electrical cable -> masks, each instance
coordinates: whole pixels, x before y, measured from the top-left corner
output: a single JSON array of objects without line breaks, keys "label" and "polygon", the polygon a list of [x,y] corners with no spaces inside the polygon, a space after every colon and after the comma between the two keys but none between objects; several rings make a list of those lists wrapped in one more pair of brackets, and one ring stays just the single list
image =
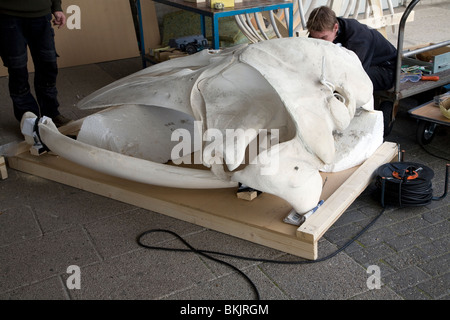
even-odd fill
[{"label": "electrical cable", "polygon": [[[200,250],[195,248],[184,239],[176,233],[170,230],[164,229],[151,229],[140,234],[137,238],[137,243],[142,247],[147,249],[167,251],[186,252],[191,252],[196,253],[211,260],[225,265],[238,272],[251,286],[256,296],[256,300],[260,300],[260,295],[256,286],[247,275],[236,267],[225,261],[213,257],[209,254],[219,255],[244,260],[280,264],[311,264],[325,261],[335,256],[344,250],[372,226],[385,211],[384,207],[377,216],[369,223],[356,235],[352,238],[340,248],[327,256],[314,260],[289,261],[255,258],[242,256],[221,252],[205,250]],[[146,235],[157,232],[170,234],[175,237],[185,245],[189,249],[175,248],[171,248],[147,245],[142,242],[142,238]]]},{"label": "electrical cable", "polygon": [[[151,229],[140,234],[137,238],[137,243],[142,247],[147,249],[167,251],[186,252],[191,252],[196,253],[206,258],[219,263],[225,265],[239,273],[250,285],[259,301],[260,295],[256,286],[248,276],[236,267],[229,263],[211,256],[211,254],[251,261],[267,263],[286,264],[294,265],[318,263],[330,259],[347,248],[351,244],[355,241],[375,223],[383,214],[386,208],[385,203],[401,206],[420,206],[429,204],[433,200],[441,200],[447,195],[448,187],[448,173],[450,165],[446,165],[445,190],[442,196],[433,198],[431,180],[434,176],[434,172],[429,168],[421,164],[408,162],[397,162],[395,163],[388,163],[379,167],[376,172],[375,184],[380,192],[382,209],[377,216],[352,238],[340,248],[327,256],[314,260],[289,261],[255,258],[242,256],[221,252],[196,249],[175,232],[165,229]],[[170,234],[183,243],[189,249],[175,248],[171,248],[148,245],[142,242],[142,238],[149,234],[158,232]]]},{"label": "electrical cable", "polygon": [[434,176],[433,170],[424,165],[412,162],[396,162],[392,163],[388,163],[379,167],[376,172],[377,175],[375,184],[381,194],[381,199],[382,207],[386,203],[400,207],[411,206],[421,206],[429,204],[434,199],[433,194],[433,189],[431,181]]}]

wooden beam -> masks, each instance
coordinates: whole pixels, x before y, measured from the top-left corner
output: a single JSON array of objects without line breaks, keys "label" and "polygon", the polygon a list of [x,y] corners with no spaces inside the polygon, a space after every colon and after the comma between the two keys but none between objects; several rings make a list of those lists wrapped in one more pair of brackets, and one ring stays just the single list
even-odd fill
[{"label": "wooden beam", "polygon": [[397,144],[390,142],[384,142],[373,155],[360,166],[356,170],[325,202],[305,223],[298,228],[297,235],[300,239],[307,241],[315,242],[319,240],[323,235],[326,232],[373,180],[376,169],[383,164],[390,162],[398,155],[398,149]]},{"label": "wooden beam", "polygon": [[7,179],[8,177],[8,175],[6,165],[4,158],[5,157],[0,156],[0,175],[2,180]]},{"label": "wooden beam", "polygon": [[[321,173],[324,185],[321,197],[326,202],[300,227],[288,224],[283,221],[292,208],[285,200],[265,192],[250,201],[239,199],[236,195],[237,188],[213,189],[189,189],[160,187],[141,183],[104,174],[87,168],[67,160],[50,152],[37,157],[32,155],[26,148],[21,148],[22,152],[8,157],[8,167],[24,172],[143,208],[243,239],[311,260],[318,259],[318,241],[371,181],[375,170],[380,166],[392,160],[398,153],[396,143],[384,142],[372,156],[361,165],[344,171],[333,173]],[[69,134],[76,134],[82,122],[82,119],[60,129]]]},{"label": "wooden beam", "polygon": [[[365,24],[370,27],[374,29],[379,29],[384,28],[388,26],[398,25],[400,22],[402,15],[402,13],[398,13],[394,14],[390,14],[379,17],[372,17],[358,20],[360,23]],[[410,22],[414,20],[414,11],[412,11],[407,20],[407,22]]]},{"label": "wooden beam", "polygon": [[308,259],[317,259],[317,245],[299,240],[296,236],[295,231],[297,227],[283,222],[283,218],[288,214],[291,209],[290,205],[280,198],[264,193],[252,201],[238,199],[234,188],[208,190],[196,190],[160,187],[135,182],[106,175],[86,168],[57,156],[45,154],[38,157],[32,156],[28,151],[17,156],[8,159],[11,168],[80,189],[156,212],[230,235]]},{"label": "wooden beam", "polygon": [[[285,37],[289,37],[289,31],[287,27],[283,21],[281,21],[279,17],[278,18],[276,14],[273,14],[273,17],[276,24],[276,26],[273,26],[277,28],[280,34],[283,38]],[[269,11],[265,11],[261,14],[269,21],[271,21]]]}]

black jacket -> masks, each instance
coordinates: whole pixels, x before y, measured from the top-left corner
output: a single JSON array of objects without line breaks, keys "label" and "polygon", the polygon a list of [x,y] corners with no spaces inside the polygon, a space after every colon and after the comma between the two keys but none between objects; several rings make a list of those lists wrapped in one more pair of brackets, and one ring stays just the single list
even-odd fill
[{"label": "black jacket", "polygon": [[342,46],[356,53],[361,61],[364,68],[367,71],[369,67],[381,65],[387,67],[395,68],[397,52],[396,48],[378,31],[370,28],[354,19],[337,18],[339,25],[339,29],[337,37],[333,42],[342,44]]}]

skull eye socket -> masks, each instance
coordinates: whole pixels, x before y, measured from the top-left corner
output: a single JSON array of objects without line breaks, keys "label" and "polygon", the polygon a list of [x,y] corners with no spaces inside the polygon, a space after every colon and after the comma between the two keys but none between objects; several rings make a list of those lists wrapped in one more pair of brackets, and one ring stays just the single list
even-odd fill
[{"label": "skull eye socket", "polygon": [[333,93],[333,96],[339,101],[344,104],[346,104],[346,99],[344,95],[339,92],[335,90]]}]

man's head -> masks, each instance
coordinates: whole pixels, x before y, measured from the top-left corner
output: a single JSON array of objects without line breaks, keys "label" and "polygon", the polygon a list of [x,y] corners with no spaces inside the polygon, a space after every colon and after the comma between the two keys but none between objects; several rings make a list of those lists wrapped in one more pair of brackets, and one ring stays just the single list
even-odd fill
[{"label": "man's head", "polygon": [[325,6],[320,6],[322,7],[315,8],[311,13],[307,22],[307,27],[310,37],[318,39],[326,40],[332,42],[336,38],[339,26],[338,21],[335,14],[333,10]]}]

